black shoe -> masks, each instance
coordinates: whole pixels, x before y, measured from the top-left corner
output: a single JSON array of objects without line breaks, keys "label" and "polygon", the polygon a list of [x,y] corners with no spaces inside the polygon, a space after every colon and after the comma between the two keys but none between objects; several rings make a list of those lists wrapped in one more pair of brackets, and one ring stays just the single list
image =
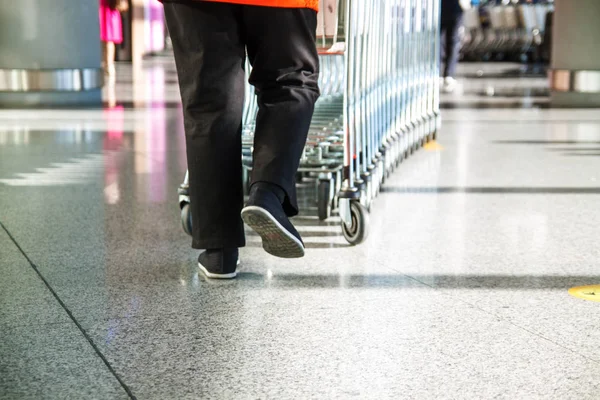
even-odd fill
[{"label": "black shoe", "polygon": [[236,269],[239,264],[239,250],[237,249],[210,249],[203,252],[199,255],[198,262],[199,269],[209,278],[216,279],[230,279],[235,278],[237,274]]},{"label": "black shoe", "polygon": [[245,223],[249,226],[261,236],[264,250],[274,256],[284,258],[299,258],[304,256],[305,252],[304,244],[299,234],[290,221],[284,211],[281,200],[276,193],[270,190],[266,187],[254,184],[252,188],[247,206],[242,210],[241,215]]}]

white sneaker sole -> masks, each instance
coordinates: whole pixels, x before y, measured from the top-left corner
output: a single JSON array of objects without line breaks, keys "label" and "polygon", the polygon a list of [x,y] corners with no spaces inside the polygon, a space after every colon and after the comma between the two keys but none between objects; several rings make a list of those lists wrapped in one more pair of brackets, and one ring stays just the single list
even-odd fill
[{"label": "white sneaker sole", "polygon": [[305,251],[303,243],[280,224],[266,209],[255,206],[249,206],[242,209],[241,216],[245,223],[261,236],[264,250],[271,255],[282,258],[300,258],[305,255]]},{"label": "white sneaker sole", "polygon": [[[199,268],[207,278],[214,279],[232,279],[236,277],[237,275],[237,271],[232,273],[226,274],[217,274],[209,272],[200,262],[198,262],[198,266]],[[237,262],[237,266],[241,265],[240,264],[240,260],[238,258]]]}]

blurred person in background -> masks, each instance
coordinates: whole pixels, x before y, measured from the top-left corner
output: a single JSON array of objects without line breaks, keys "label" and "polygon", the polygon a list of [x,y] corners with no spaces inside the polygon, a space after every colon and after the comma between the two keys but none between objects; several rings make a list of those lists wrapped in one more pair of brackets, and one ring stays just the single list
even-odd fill
[{"label": "blurred person in background", "polygon": [[[186,141],[192,223],[193,248],[203,249],[198,258],[199,269],[209,278],[232,278],[236,276],[239,248],[245,246],[244,221],[261,236],[264,250],[275,256],[286,258],[303,257],[305,244],[288,218],[298,213],[296,194],[296,175],[319,92],[318,83],[319,63],[316,45],[316,35],[318,0],[163,0],[166,18],[174,53],[183,107]],[[248,81],[255,87],[258,107],[254,136],[253,165],[249,199],[245,208],[242,180],[242,116],[244,105],[246,56],[253,67]]]},{"label": "blurred person in background", "polygon": [[453,92],[457,84],[455,77],[457,65],[458,65],[460,48],[461,43],[460,30],[463,20],[463,14],[465,10],[471,7],[471,0],[441,0],[441,46],[442,80],[442,90],[447,93]]},{"label": "blurred person in background", "polygon": [[103,60],[102,65],[106,74],[111,78],[115,78],[115,62],[116,44],[122,43],[123,39],[122,22],[120,12],[125,11],[128,7],[128,0],[100,0],[99,10],[100,32],[100,37],[102,42]]}]

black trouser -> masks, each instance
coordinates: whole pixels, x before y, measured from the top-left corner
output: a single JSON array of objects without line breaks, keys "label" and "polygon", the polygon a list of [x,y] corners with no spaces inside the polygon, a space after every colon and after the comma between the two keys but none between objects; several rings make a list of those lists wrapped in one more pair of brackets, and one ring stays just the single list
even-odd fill
[{"label": "black trouser", "polygon": [[441,61],[444,65],[442,77],[454,77],[458,63],[461,41],[459,33],[463,18],[462,14],[457,14],[459,15],[443,17],[441,21]]},{"label": "black trouser", "polygon": [[252,68],[249,82],[256,88],[259,109],[255,129],[252,182],[267,182],[280,186],[286,193],[284,208],[289,217],[297,214],[295,178],[319,91],[318,86],[318,56],[315,43],[317,13],[309,9],[291,9],[249,6],[209,2],[165,3],[166,18],[173,44],[183,106],[190,185],[190,196],[193,226],[193,247],[201,249],[243,247],[245,243],[244,229],[240,214],[243,204],[241,149],[241,137],[245,74],[244,70],[246,51]]}]

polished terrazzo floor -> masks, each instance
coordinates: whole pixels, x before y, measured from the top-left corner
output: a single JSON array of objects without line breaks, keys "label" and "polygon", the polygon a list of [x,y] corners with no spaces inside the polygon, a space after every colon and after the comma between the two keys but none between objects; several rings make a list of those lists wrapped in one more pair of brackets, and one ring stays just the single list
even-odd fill
[{"label": "polished terrazzo floor", "polygon": [[597,110],[548,110],[544,78],[503,77],[498,73],[515,65],[462,66],[462,92],[442,96],[444,123],[437,148],[419,151],[395,172],[372,207],[370,239],[359,247],[347,247],[335,217],[320,224],[308,197],[296,222],[308,246],[307,256],[300,260],[279,260],[264,254],[255,235],[241,254],[243,265],[238,280],[225,282],[206,281],[195,266],[196,254],[180,227],[176,191],[185,171],[184,146],[176,80],[170,60],[157,60],[132,75],[127,66],[119,66],[119,81],[105,90],[106,108],[95,110],[1,110],[0,115],[0,399],[126,399],[298,399],[313,398],[432,399],[597,399],[600,392],[600,304],[573,298],[567,294],[569,287],[600,283],[598,238],[600,187],[600,115]]}]

